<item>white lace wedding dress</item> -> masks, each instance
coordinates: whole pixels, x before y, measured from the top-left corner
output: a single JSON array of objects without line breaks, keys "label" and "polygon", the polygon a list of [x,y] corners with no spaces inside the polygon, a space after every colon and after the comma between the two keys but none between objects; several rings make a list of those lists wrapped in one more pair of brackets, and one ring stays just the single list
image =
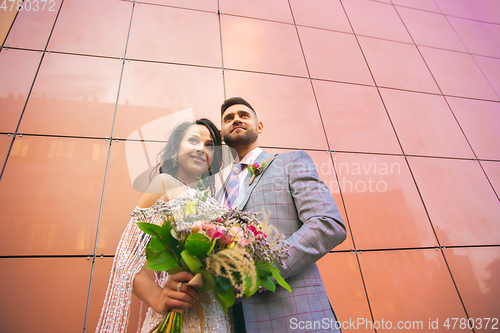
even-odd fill
[{"label": "white lace wedding dress", "polygon": [[[150,238],[136,226],[137,222],[153,223],[161,225],[163,221],[170,204],[159,199],[156,204],[148,208],[137,208],[131,213],[132,217],[120,240],[114,260],[107,291],[96,332],[105,332],[114,333],[127,331],[132,293],[132,287],[133,279],[146,263],[146,259],[144,250]],[[232,332],[232,327],[230,319],[223,311],[213,292],[209,292],[210,304],[201,303],[204,319],[204,327],[201,331],[199,316],[193,308],[188,309],[183,315],[183,332],[202,332],[207,333]],[[141,333],[150,333],[164,317],[149,308],[142,326]],[[156,272],[157,282],[160,286],[164,285],[168,277],[168,272]],[[194,189],[188,189],[180,196],[193,195]]]}]

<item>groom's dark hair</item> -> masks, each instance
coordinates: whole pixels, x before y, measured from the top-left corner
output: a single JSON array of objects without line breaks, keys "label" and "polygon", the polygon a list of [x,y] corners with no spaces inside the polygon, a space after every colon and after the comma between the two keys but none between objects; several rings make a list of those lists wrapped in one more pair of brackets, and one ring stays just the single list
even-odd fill
[{"label": "groom's dark hair", "polygon": [[247,106],[249,108],[256,114],[256,113],[252,106],[247,101],[240,97],[232,97],[230,98],[225,100],[221,106],[221,118],[222,116],[226,110],[228,108],[234,105],[239,105],[239,104]]}]

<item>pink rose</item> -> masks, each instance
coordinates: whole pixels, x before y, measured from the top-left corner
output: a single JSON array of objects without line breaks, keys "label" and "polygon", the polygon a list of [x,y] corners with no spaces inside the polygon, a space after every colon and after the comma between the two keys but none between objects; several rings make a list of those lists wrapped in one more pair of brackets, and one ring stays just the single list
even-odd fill
[{"label": "pink rose", "polygon": [[252,167],[258,169],[256,168],[260,168],[259,167],[258,163],[254,163],[252,166]]},{"label": "pink rose", "polygon": [[211,238],[215,238],[215,235],[217,231],[217,228],[214,226],[208,223],[205,223],[203,227],[203,228],[205,231],[207,236]]},{"label": "pink rose", "polygon": [[242,228],[238,226],[233,226],[229,231],[231,235],[238,239],[244,237],[244,234]]},{"label": "pink rose", "polygon": [[222,244],[227,245],[233,241],[233,237],[229,234],[225,234],[219,239]]},{"label": "pink rose", "polygon": [[205,223],[204,221],[195,221],[192,226],[191,229],[192,233],[199,233],[202,229]]},{"label": "pink rose", "polygon": [[221,226],[219,226],[219,228],[218,226],[214,235],[214,238],[219,239],[223,237],[227,233],[225,228]]}]

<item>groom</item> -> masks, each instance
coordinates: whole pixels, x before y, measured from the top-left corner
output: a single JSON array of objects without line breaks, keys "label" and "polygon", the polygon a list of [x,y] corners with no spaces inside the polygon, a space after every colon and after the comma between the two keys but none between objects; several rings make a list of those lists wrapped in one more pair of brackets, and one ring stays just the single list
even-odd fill
[{"label": "groom", "polygon": [[[223,188],[218,194],[220,201],[230,207],[237,207],[245,211],[260,212],[264,209],[271,212],[268,222],[276,227],[286,237],[286,241],[290,246],[290,256],[281,267],[276,265],[292,289],[292,293],[278,286],[275,293],[267,291],[242,300],[244,323],[247,332],[281,332],[296,331],[300,327],[313,327],[319,331],[335,331],[335,318],[328,300],[320,274],[315,262],[336,246],[343,242],[347,236],[341,215],[329,190],[320,178],[310,156],[304,151],[291,151],[271,157],[258,146],[258,137],[263,131],[263,124],[259,121],[256,113],[250,104],[242,98],[234,97],[224,101],[221,107],[221,133],[226,144],[237,152],[239,163],[235,165]],[[261,164],[267,161],[266,168],[251,181],[252,176],[245,167],[248,165]]]}]

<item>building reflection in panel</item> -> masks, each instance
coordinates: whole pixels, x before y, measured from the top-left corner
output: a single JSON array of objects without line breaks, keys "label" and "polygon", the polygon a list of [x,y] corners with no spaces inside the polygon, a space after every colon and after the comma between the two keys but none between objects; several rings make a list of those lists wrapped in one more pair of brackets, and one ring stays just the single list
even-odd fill
[{"label": "building reflection in panel", "polygon": [[[497,323],[496,328],[500,327],[498,321],[498,310],[500,307],[500,247],[479,247],[477,248],[446,248],[444,252],[447,262],[468,313],[469,318],[473,319],[476,330],[487,332],[495,332],[494,325],[496,317]],[[487,318],[491,318],[490,325],[486,327]],[[482,328],[478,329],[481,324],[480,317],[482,320]]]},{"label": "building reflection in panel", "polygon": [[2,120],[0,123],[0,131],[14,133],[18,125],[37,71],[41,58],[41,53],[33,51],[29,51],[10,49],[2,49],[0,53],[0,116]]},{"label": "building reflection in panel", "polygon": [[416,187],[404,158],[400,156],[390,156],[367,154],[357,154],[337,153],[333,155],[339,180],[339,184],[344,198],[355,243],[358,249],[391,248],[407,248],[435,246],[438,244]]},{"label": "building reflection in panel", "polygon": [[93,252],[103,185],[109,142],[104,140],[78,139],[51,137],[19,136],[15,139],[0,185],[0,209],[3,217],[0,221],[0,255],[60,255],[87,254]]},{"label": "building reflection in panel", "polygon": [[500,232],[498,228],[498,221],[500,221],[500,203],[487,178],[477,161],[467,160],[444,159],[409,157],[409,163],[438,239],[441,245],[483,245],[498,244],[500,240]]},{"label": "building reflection in panel", "polygon": [[51,53],[45,55],[37,77],[19,129],[21,132],[43,134],[100,137],[110,136],[112,127],[122,64],[121,60],[104,58]]}]

